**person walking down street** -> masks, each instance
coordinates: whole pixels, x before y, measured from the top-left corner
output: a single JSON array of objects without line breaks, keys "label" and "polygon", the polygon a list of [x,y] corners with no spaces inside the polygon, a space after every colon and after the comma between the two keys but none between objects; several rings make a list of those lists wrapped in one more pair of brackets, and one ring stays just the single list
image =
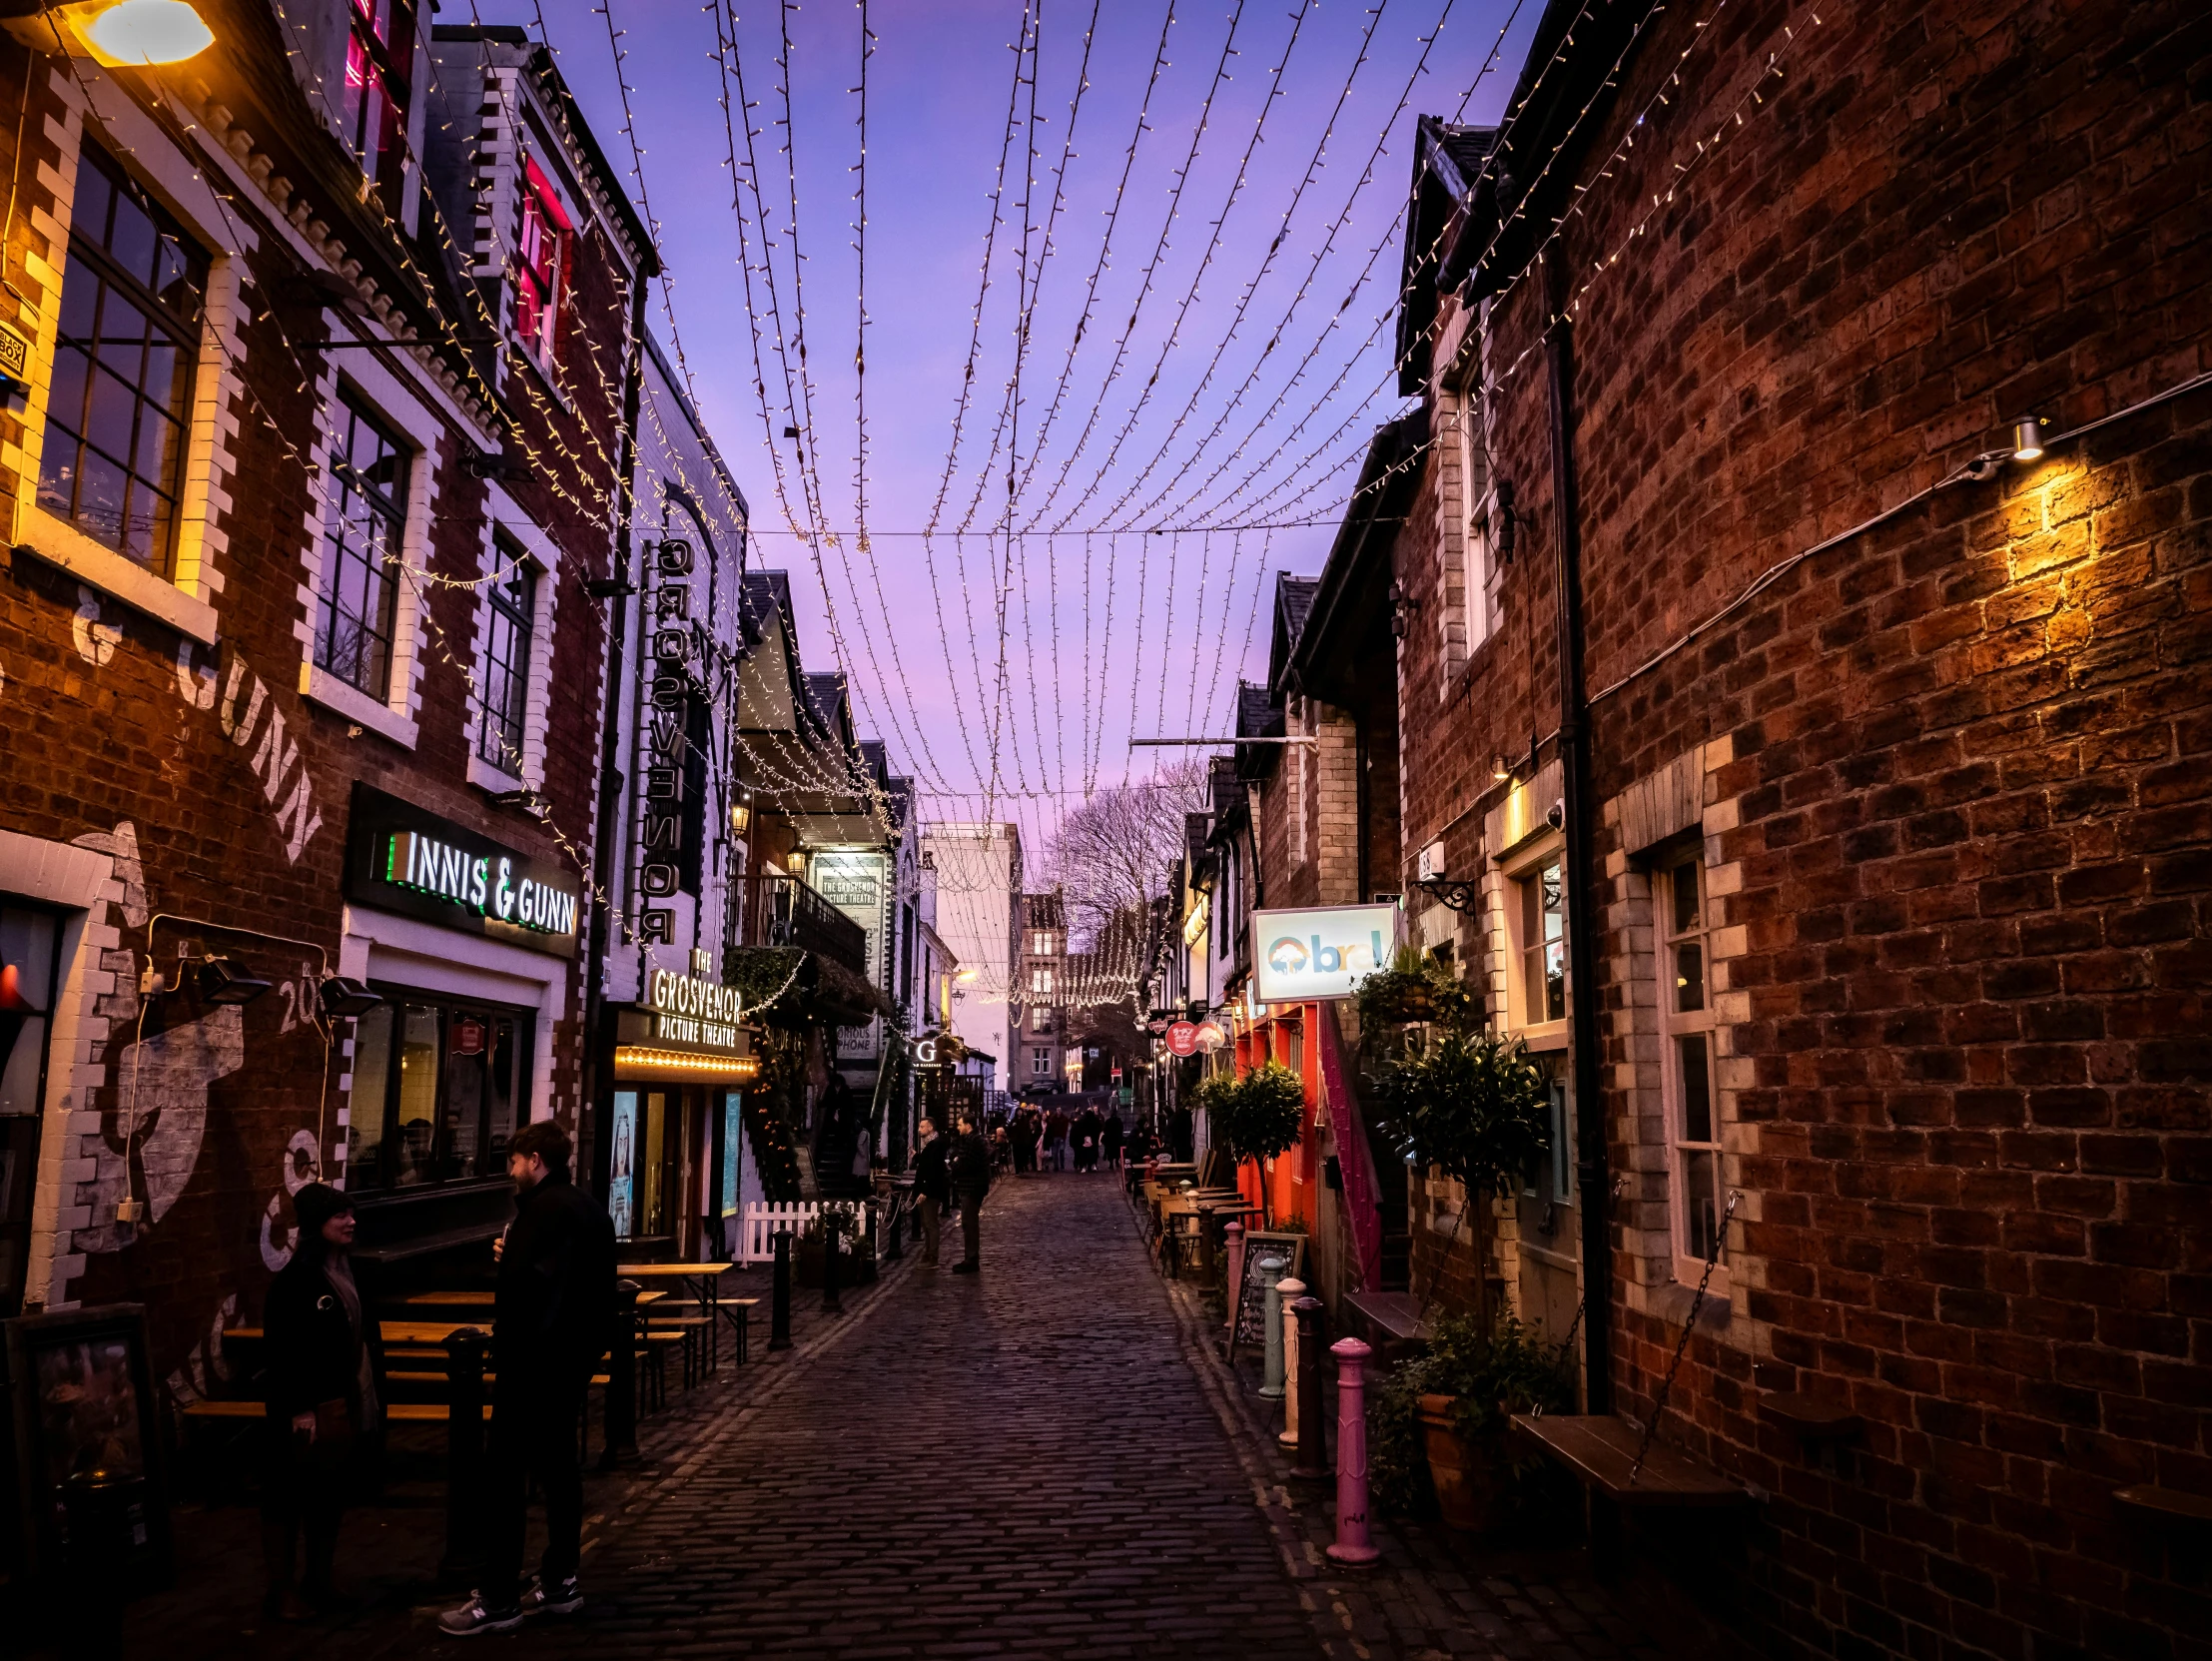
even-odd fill
[{"label": "person walking down street", "polygon": [[920,1260],[923,1265],[935,1266],[939,1261],[942,1218],[952,1195],[947,1161],[948,1147],[946,1140],[939,1136],[934,1122],[924,1119],[918,1127],[921,1144],[915,1156],[914,1169],[916,1202],[924,1236],[924,1250]]},{"label": "person walking down street", "polygon": [[1066,1171],[1067,1145],[1070,1122],[1068,1116],[1058,1107],[1050,1111],[1045,1122],[1046,1167],[1056,1172]]},{"label": "person walking down street", "polygon": [[[582,1507],[577,1428],[589,1378],[610,1337],[614,1308],[615,1250],[613,1228],[602,1206],[575,1188],[569,1177],[570,1139],[550,1120],[532,1123],[516,1133],[509,1148],[509,1173],[519,1189],[514,1220],[495,1248],[498,1262],[494,1312],[496,1375],[486,1463],[486,1579],[468,1601],[440,1616],[441,1630],[458,1637],[513,1629],[528,1615],[571,1615],[583,1605],[578,1572]],[[544,1496],[547,1537],[539,1573],[526,1589],[521,1583],[528,1485],[533,1473]]]},{"label": "person walking down street", "polygon": [[1100,1121],[1096,1108],[1087,1103],[1074,1122],[1072,1133],[1076,1170],[1079,1174],[1094,1171],[1097,1164]]},{"label": "person walking down street", "polygon": [[1035,1107],[1024,1108],[1017,1122],[1017,1174],[1035,1175],[1039,1167],[1039,1152],[1042,1139],[1042,1117]]},{"label": "person walking down street", "polygon": [[959,1198],[964,1249],[964,1259],[952,1272],[972,1274],[980,1272],[980,1211],[991,1182],[993,1165],[990,1147],[975,1130],[973,1121],[964,1116],[959,1120],[959,1133],[947,1155],[950,1181]]},{"label": "person walking down street", "polygon": [[1106,1169],[1118,1173],[1122,1167],[1123,1128],[1117,1111],[1109,1111],[1103,1116],[1101,1150]]},{"label": "person walking down street", "polygon": [[[356,1475],[362,1443],[379,1422],[373,1323],[366,1321],[349,1254],[357,1231],[354,1208],[342,1191],[314,1182],[293,1197],[299,1235],[290,1259],[271,1284],[264,1311],[268,1376],[267,1410],[272,1446],[264,1494],[264,1541],[268,1580],[266,1607],[271,1618],[300,1621],[339,1602],[332,1578],[343,1506]],[[305,1579],[295,1581],[296,1557],[305,1533]]]}]

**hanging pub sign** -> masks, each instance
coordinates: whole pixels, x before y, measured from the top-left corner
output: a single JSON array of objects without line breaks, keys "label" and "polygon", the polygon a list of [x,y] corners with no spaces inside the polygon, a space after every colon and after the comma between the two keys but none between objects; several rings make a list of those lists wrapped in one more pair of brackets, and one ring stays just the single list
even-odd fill
[{"label": "hanging pub sign", "polygon": [[1259,945],[1252,994],[1255,1004],[1294,1003],[1349,998],[1360,979],[1390,964],[1401,914],[1393,904],[1254,911],[1251,918],[1252,939]]},{"label": "hanging pub sign", "polygon": [[359,780],[355,783],[351,813],[344,890],[349,901],[558,956],[574,956],[581,916],[581,887],[575,876],[559,864],[534,858]]},{"label": "hanging pub sign", "polygon": [[678,916],[672,906],[656,903],[683,892],[697,897],[701,888],[707,753],[712,741],[705,699],[697,695],[697,641],[692,622],[690,578],[694,567],[694,547],[683,538],[669,537],[652,544],[655,581],[643,600],[644,649],[640,655],[640,717],[647,754],[641,775],[637,912],[639,942],[673,944]]}]

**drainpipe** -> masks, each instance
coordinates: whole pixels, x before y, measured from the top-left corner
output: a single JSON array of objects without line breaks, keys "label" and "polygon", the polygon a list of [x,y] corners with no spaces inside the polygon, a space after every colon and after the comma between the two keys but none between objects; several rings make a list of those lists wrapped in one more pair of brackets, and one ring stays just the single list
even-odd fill
[{"label": "drainpipe", "polygon": [[[589,1127],[595,1132],[595,1112],[602,1080],[611,1078],[612,1054],[605,1028],[605,980],[611,922],[608,901],[617,831],[617,767],[627,614],[626,595],[619,592],[612,597],[597,820],[593,851],[593,890],[586,964],[584,1047],[578,1141]],[[647,280],[641,275],[634,279],[617,471],[614,576],[625,585],[630,581],[637,428],[640,412]],[[591,1174],[595,1190],[603,1197],[606,1189],[605,1150],[595,1133],[590,1137]]]},{"label": "drainpipe", "polygon": [[[1572,340],[1564,306],[1554,306],[1555,323],[1547,341],[1554,498],[1557,527],[1558,646],[1561,708],[1558,741],[1564,785],[1564,849],[1570,989],[1570,1028],[1581,1219],[1587,1413],[1611,1413],[1610,1324],[1612,1281],[1608,1210],[1610,1195],[1598,1027],[1596,956],[1592,911],[1596,890],[1591,848],[1590,771],[1583,659],[1583,630],[1577,478],[1572,444],[1574,431]],[[1549,262],[1555,281],[1565,275],[1555,262]]]}]

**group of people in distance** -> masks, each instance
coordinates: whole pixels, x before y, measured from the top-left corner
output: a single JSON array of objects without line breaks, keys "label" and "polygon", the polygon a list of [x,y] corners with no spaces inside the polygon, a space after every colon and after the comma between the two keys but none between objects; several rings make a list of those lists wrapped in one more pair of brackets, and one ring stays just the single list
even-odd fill
[{"label": "group of people in distance", "polygon": [[1119,1170],[1131,1143],[1116,1112],[1086,1102],[1074,1116],[1059,1106],[1022,1105],[994,1137],[1015,1177],[1026,1177],[1042,1172]]}]

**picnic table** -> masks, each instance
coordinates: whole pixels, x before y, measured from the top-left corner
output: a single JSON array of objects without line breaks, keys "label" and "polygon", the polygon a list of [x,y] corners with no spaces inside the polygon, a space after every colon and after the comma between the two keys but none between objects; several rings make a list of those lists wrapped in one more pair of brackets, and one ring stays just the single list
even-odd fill
[{"label": "picnic table", "polygon": [[[719,1335],[722,1319],[726,1316],[734,1326],[749,1313],[749,1307],[724,1310],[719,1295],[719,1279],[735,1265],[727,1262],[661,1262],[617,1265],[617,1275],[634,1280],[674,1280],[684,1283],[695,1292],[699,1306],[707,1313],[710,1351],[709,1366],[710,1371],[719,1364]],[[646,1301],[646,1288],[639,1293],[640,1303]]]}]

